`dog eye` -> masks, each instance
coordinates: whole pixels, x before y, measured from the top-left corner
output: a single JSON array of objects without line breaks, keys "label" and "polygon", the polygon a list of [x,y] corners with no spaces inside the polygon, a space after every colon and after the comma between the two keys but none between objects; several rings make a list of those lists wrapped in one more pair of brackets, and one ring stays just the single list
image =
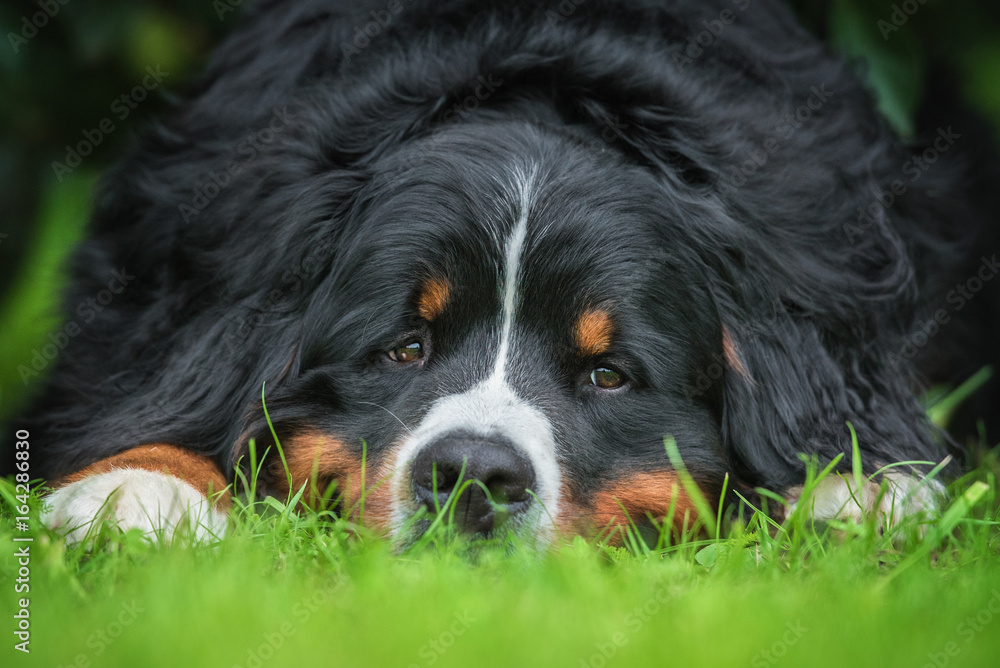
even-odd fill
[{"label": "dog eye", "polygon": [[612,369],[604,367],[594,369],[591,373],[590,378],[592,385],[602,389],[613,389],[621,387],[625,382],[624,377],[618,372]]},{"label": "dog eye", "polygon": [[407,364],[417,362],[423,359],[424,355],[423,346],[419,341],[414,341],[391,350],[388,353],[389,358],[394,361],[401,364]]}]

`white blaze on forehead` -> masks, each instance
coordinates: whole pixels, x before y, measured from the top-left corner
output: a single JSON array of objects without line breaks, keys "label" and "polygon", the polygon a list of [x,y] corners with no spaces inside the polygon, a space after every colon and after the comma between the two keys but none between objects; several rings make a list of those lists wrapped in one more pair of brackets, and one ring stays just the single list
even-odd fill
[{"label": "white blaze on forehead", "polygon": [[518,198],[517,220],[504,248],[504,268],[502,276],[501,307],[501,336],[498,354],[491,380],[503,381],[510,349],[510,341],[515,309],[518,305],[520,264],[527,236],[528,220],[531,203],[531,191],[536,173],[533,168],[527,176],[517,171],[516,186]]},{"label": "white blaze on forehead", "polygon": [[536,492],[544,508],[534,504],[523,522],[537,529],[537,535],[546,540],[554,537],[553,517],[557,516],[561,475],[556,456],[555,440],[551,424],[542,411],[519,397],[507,381],[508,362],[511,356],[515,314],[519,303],[520,269],[528,234],[528,226],[536,169],[515,171],[514,187],[517,204],[514,226],[501,243],[503,266],[499,279],[501,312],[499,345],[495,362],[489,376],[465,392],[442,397],[433,403],[430,410],[404,443],[398,454],[392,479],[394,504],[393,521],[395,530],[399,530],[417,508],[411,487],[410,464],[422,449],[451,432],[506,440],[528,457],[535,471]]}]

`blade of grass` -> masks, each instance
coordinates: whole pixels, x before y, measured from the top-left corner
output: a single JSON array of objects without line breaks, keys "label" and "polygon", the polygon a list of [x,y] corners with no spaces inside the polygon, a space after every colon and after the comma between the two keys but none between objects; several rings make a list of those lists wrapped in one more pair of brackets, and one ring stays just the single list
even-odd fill
[{"label": "blade of grass", "polygon": [[687,469],[680,455],[676,440],[672,437],[666,437],[664,441],[665,450],[669,459],[677,474],[682,486],[698,512],[699,518],[706,526],[710,535],[716,534],[715,515],[704,496]]},{"label": "blade of grass", "polygon": [[292,495],[292,487],[293,483],[291,474],[282,448],[267,409],[265,398],[265,393],[266,381],[262,383],[261,398],[263,411],[277,450],[287,477],[289,494]]},{"label": "blade of grass", "polygon": [[883,580],[883,584],[887,584],[917,563],[921,562],[949,536],[958,524],[967,517],[971,510],[985,498],[990,489],[986,483],[979,481],[972,484],[960,497],[955,500],[925,537],[918,547]]},{"label": "blade of grass", "polygon": [[993,370],[992,366],[985,366],[951,392],[936,402],[926,410],[927,415],[934,424],[942,428],[947,426],[953,412],[964,402],[992,378]]}]

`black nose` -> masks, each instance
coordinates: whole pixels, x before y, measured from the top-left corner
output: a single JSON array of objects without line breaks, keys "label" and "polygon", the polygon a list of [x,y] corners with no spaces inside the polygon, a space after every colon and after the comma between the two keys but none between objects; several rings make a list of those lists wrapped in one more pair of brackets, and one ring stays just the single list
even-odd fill
[{"label": "black nose", "polygon": [[493,505],[480,485],[472,483],[461,493],[456,502],[454,517],[460,529],[468,533],[486,534],[494,529],[502,516],[510,517],[523,512],[530,506],[535,483],[535,474],[530,462],[511,445],[501,440],[459,436],[446,437],[427,446],[415,458],[412,469],[413,490],[417,501],[432,513],[439,508],[443,508],[452,492],[470,480],[478,480],[488,489]]}]

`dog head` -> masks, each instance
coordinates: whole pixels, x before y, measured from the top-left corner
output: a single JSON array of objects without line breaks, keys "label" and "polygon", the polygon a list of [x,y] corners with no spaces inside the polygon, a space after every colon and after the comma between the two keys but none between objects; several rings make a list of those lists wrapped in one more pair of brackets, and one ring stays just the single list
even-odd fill
[{"label": "dog head", "polygon": [[[715,501],[728,471],[735,485],[779,489],[801,483],[803,451],[827,462],[851,448],[849,420],[865,448],[866,464],[930,457],[936,452],[910,384],[910,363],[896,355],[915,310],[921,268],[912,258],[933,257],[933,221],[949,219],[948,183],[930,174],[891,210],[858,216],[895,179],[908,154],[880,123],[862,86],[773,3],[756,3],[696,58],[685,51],[686,35],[710,16],[704,3],[680,3],[671,11],[595,3],[555,22],[531,2],[519,13],[422,7],[420,21],[400,17],[363,51],[348,54],[330,34],[349,39],[351,23],[314,3],[263,5],[218,53],[194,99],[113,174],[97,212],[99,238],[81,252],[96,282],[114,257],[144,268],[131,292],[95,323],[92,338],[117,345],[100,363],[139,379],[130,393],[91,389],[104,412],[79,421],[74,444],[169,442],[199,447],[228,466],[245,459],[249,442],[271,446],[263,480],[271,489],[306,488],[310,499],[332,487],[348,511],[390,531],[421,530],[410,519],[441,507],[449,493],[469,483],[455,510],[465,529],[486,534],[508,524],[547,538],[648,517],[682,516],[693,507],[663,446],[669,436],[706,497]],[[172,331],[150,350],[150,333]],[[259,401],[264,381],[269,421]]]},{"label": "dog head", "polygon": [[648,173],[611,153],[602,156],[578,138],[522,122],[500,121],[452,127],[389,153],[371,166],[375,176],[358,191],[350,218],[340,232],[335,257],[304,309],[294,370],[269,393],[268,403],[298,486],[315,474],[319,490],[335,479],[343,490],[360,484],[360,447],[364,441],[367,472],[365,514],[398,530],[422,508],[433,514],[462,482],[473,480],[455,512],[466,529],[486,534],[495,528],[501,511],[513,522],[547,534],[555,528],[601,528],[627,511],[641,521],[648,511],[661,517],[674,501],[679,519],[688,508],[664,450],[665,435],[698,447],[684,450],[688,465],[716,489],[727,468],[718,428],[722,408],[717,387],[697,391],[698,375],[714,363],[713,352],[723,348],[723,332],[708,295],[706,279],[685,230],[671,223],[684,208],[683,202],[667,196]]}]

